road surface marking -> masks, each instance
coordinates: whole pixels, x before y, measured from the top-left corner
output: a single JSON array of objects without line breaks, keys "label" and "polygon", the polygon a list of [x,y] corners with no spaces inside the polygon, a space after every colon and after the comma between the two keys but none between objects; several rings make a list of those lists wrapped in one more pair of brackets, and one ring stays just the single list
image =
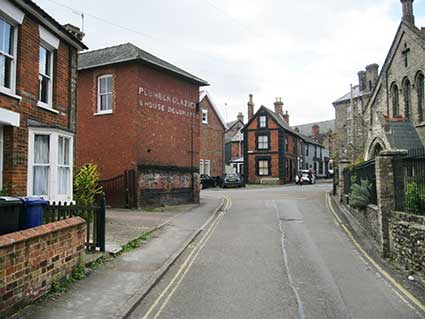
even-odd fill
[{"label": "road surface marking", "polygon": [[[400,284],[388,273],[374,261],[360,245],[356,240],[348,228],[344,224],[340,218],[335,211],[332,205],[329,194],[326,194],[327,203],[330,210],[334,218],[337,220],[338,224],[344,231],[361,254],[377,269],[378,273],[390,282],[397,290],[392,289],[399,298],[407,305],[412,309],[416,311],[417,314],[423,318],[422,314],[418,313],[416,310],[406,299],[407,298],[413,303],[420,309],[425,313],[425,305],[408,291]],[[405,297],[400,294],[401,292]]]},{"label": "road surface marking", "polygon": [[[143,319],[148,319],[151,314],[157,307],[165,295],[166,298],[153,318],[157,318],[165,307],[172,296],[183,280],[199,253],[212,235],[218,224],[225,214],[230,208],[233,203],[229,197],[225,196],[226,201],[226,205],[214,222],[209,226],[207,231],[201,239],[195,246],[189,255],[181,266],[178,271],[170,282],[157,298],[149,309],[144,316]],[[176,285],[166,297],[166,295],[175,282],[179,278],[182,273],[182,277],[178,280]]]}]

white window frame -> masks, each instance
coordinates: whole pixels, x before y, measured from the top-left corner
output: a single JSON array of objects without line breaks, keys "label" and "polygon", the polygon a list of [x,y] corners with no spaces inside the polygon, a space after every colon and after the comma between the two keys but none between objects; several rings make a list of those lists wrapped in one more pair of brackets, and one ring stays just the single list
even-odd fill
[{"label": "white window frame", "polygon": [[269,148],[269,136],[267,135],[258,135],[257,140],[258,145],[257,146],[258,150],[268,150]]},{"label": "white window frame", "polygon": [[211,176],[211,167],[210,162],[211,164],[210,160],[205,160],[204,163],[204,171],[205,173],[203,174],[210,176]]},{"label": "white window frame", "polygon": [[204,109],[202,109],[202,123],[204,124],[208,124],[208,110]]},{"label": "white window frame", "polygon": [[8,57],[11,61],[10,88],[5,87],[0,85],[0,93],[10,96],[14,98],[21,99],[21,97],[16,96],[16,77],[17,55],[18,33],[18,23],[3,14],[0,13],[0,19],[4,20],[7,23],[12,26],[13,30],[12,34],[13,38],[12,43],[13,48],[12,49],[12,54],[7,53],[0,50],[0,55]]},{"label": "white window frame", "polygon": [[[47,102],[44,102],[40,100],[40,80],[39,83],[39,89],[37,106],[55,113],[58,113],[58,111],[53,109],[53,93],[54,71],[54,67],[55,49],[48,43],[42,40],[41,40],[39,48],[39,52],[42,46],[45,49],[49,52],[50,56],[49,66],[50,70],[50,75],[40,73],[40,67],[39,69],[39,77],[41,76],[40,75],[49,78],[48,93],[48,97]],[[38,63],[40,63],[40,52],[39,55]]]},{"label": "white window frame", "polygon": [[3,139],[4,141],[3,135],[4,137],[3,129],[3,125],[0,124],[0,191],[4,190],[3,189],[3,161],[4,157],[3,152],[4,152],[4,148],[3,143],[4,145]]},{"label": "white window frame", "polygon": [[200,162],[199,170],[199,174],[202,175],[204,174],[204,160],[201,159]]},{"label": "white window frame", "polygon": [[259,122],[260,129],[261,128],[266,128],[267,126],[267,116],[264,115],[260,115]]},{"label": "white window frame", "polygon": [[[73,202],[73,187],[72,182],[74,158],[74,134],[60,130],[47,128],[37,128],[29,127],[28,152],[28,166],[27,189],[28,196],[33,196],[33,178],[34,172],[33,168],[34,164],[34,139],[35,135],[49,135],[49,152],[50,150],[49,159],[49,171],[48,194],[45,194],[45,198],[50,201]],[[58,143],[60,135],[61,136],[69,139],[70,143],[69,148],[69,157],[70,177],[68,183],[68,194],[62,195],[58,194],[58,152],[59,150]]]},{"label": "white window frame", "polygon": [[[114,79],[112,74],[104,74],[106,75],[99,76],[97,79],[97,106],[95,115],[105,114],[109,114],[113,113],[113,99],[114,83]],[[111,78],[112,88],[111,87],[111,92],[101,93],[100,90],[100,83],[102,79],[108,79],[106,78]],[[101,110],[101,96],[103,96],[104,95],[110,96],[111,102],[111,109],[103,110]]]}]

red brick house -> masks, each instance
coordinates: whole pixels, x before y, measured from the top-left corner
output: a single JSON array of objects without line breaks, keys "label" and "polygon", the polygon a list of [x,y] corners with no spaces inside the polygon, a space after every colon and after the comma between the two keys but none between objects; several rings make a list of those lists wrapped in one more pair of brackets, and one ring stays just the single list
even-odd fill
[{"label": "red brick house", "polygon": [[102,178],[110,178],[119,175],[125,170],[134,170],[137,174],[136,183],[137,206],[149,206],[199,201],[200,121],[199,98],[199,87],[208,85],[206,82],[175,66],[150,54],[128,43],[116,46],[84,53],[79,55],[78,130],[77,159],[79,165],[89,162],[97,163]]},{"label": "red brick house", "polygon": [[208,91],[202,91],[200,97],[200,112],[201,116],[200,141],[200,169],[199,167],[200,174],[205,174],[211,176],[222,176],[224,172],[224,136],[226,125],[211,97]]},{"label": "red brick house", "polygon": [[249,120],[243,129],[244,137],[244,175],[248,183],[278,183],[282,184],[295,181],[295,177],[298,170],[299,154],[301,154],[300,146],[301,138],[289,125],[289,117],[287,112],[283,113],[283,104],[280,99],[275,102],[275,112],[263,106],[253,115],[254,104],[251,96],[248,105],[248,114]]},{"label": "red brick house", "polygon": [[72,201],[72,172],[74,161],[75,116],[77,99],[77,52],[87,48],[81,41],[82,36],[74,26],[62,26],[33,2],[28,0],[0,0],[0,189],[4,193],[23,196],[42,196],[51,200]]},{"label": "red brick house", "polygon": [[225,135],[225,163],[229,167],[231,172],[232,171],[243,175],[243,158],[244,150],[243,135],[242,130],[244,126],[244,118],[242,113],[239,113],[236,120],[231,122],[227,123],[227,129]]}]

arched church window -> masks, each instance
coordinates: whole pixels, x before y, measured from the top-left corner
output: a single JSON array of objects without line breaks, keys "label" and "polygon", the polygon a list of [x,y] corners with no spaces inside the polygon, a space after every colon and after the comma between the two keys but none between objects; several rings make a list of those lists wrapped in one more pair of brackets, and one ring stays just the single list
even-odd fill
[{"label": "arched church window", "polygon": [[411,86],[410,81],[406,78],[403,83],[403,91],[404,107],[405,118],[410,118],[411,112]]},{"label": "arched church window", "polygon": [[419,122],[423,122],[424,118],[425,96],[425,78],[423,73],[419,72],[417,76],[416,83],[418,99],[418,120]]},{"label": "arched church window", "polygon": [[391,88],[391,93],[392,107],[393,117],[400,115],[399,108],[399,93],[397,84],[394,83]]}]

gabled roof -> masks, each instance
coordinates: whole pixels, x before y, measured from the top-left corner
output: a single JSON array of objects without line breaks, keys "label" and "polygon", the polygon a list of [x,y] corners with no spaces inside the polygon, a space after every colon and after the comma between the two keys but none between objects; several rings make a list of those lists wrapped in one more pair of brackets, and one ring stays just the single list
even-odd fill
[{"label": "gabled roof", "polygon": [[153,55],[145,51],[130,43],[123,44],[96,50],[79,54],[78,67],[79,70],[83,70],[93,68],[130,61],[140,61],[150,65],[167,71],[184,78],[201,86],[205,86],[209,85],[207,82]]},{"label": "gabled roof", "polygon": [[356,98],[360,97],[365,96],[371,93],[371,91],[361,91],[359,85],[355,85],[354,87],[353,85],[353,91],[351,96],[351,91],[347,93],[343,96],[337,100],[333,102],[333,104],[337,104],[345,102],[351,100],[351,98]]},{"label": "gabled roof", "polygon": [[79,50],[88,49],[86,45],[72,34],[62,25],[57,21],[34,2],[30,0],[12,0],[12,2],[29,12],[34,16],[41,21],[41,23],[50,29],[60,37]]},{"label": "gabled roof", "polygon": [[244,123],[238,119],[227,123],[226,124],[227,129],[226,132],[232,129],[237,123],[241,123],[241,127],[245,126],[244,125]]},{"label": "gabled roof", "polygon": [[208,91],[205,90],[200,92],[200,101],[201,101],[205,98],[207,98],[209,102],[220,121],[224,129],[228,129],[227,128],[226,124],[219,111],[217,107],[213,101],[211,96]]},{"label": "gabled roof", "polygon": [[335,120],[330,120],[326,121],[315,122],[299,125],[293,126],[294,129],[299,129],[300,133],[307,136],[311,136],[312,134],[312,127],[315,125],[319,125],[321,134],[326,133],[330,131],[335,132]]}]

